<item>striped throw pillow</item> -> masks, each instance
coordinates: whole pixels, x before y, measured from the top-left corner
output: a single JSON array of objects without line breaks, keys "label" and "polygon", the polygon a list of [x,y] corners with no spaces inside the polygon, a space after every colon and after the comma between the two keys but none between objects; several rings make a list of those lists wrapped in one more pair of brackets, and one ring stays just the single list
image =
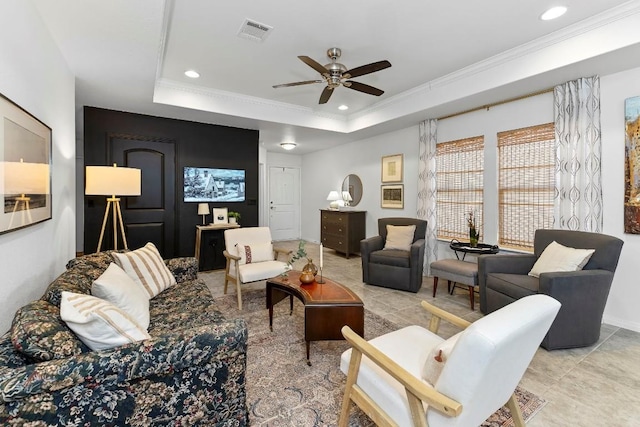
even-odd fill
[{"label": "striped throw pillow", "polygon": [[63,291],[61,295],[60,312],[61,318],[83,343],[93,350],[103,350],[150,338],[148,332],[143,328],[127,313],[108,302],[94,296]]},{"label": "striped throw pillow", "polygon": [[143,247],[133,251],[122,253],[113,253],[117,265],[123,269],[130,277],[146,291],[149,299],[153,298],[164,290],[176,283],[175,278],[165,264],[162,258],[154,244],[150,242]]}]

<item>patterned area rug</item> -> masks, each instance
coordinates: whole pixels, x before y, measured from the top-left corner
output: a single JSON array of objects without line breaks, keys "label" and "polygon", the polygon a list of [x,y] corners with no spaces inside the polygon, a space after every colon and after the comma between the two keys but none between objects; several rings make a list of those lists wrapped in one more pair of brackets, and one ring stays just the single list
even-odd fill
[{"label": "patterned area rug", "polygon": [[[249,336],[247,371],[247,392],[251,426],[336,426],[343,394],[345,378],[339,368],[340,355],[349,347],[345,341],[326,341],[312,342],[310,356],[312,366],[307,366],[304,336],[304,315],[302,303],[294,298],[294,313],[289,317],[289,306],[287,298],[274,307],[273,332],[269,330],[264,290],[243,293],[243,312],[238,311],[236,295],[230,294],[216,299],[219,308],[227,318],[243,317],[248,324]],[[365,338],[370,339],[399,328],[395,324],[372,313],[365,309]],[[525,420],[529,419],[544,405],[545,401],[518,387],[517,394]],[[482,425],[488,427],[505,427],[514,426],[508,409],[501,408]],[[349,426],[354,427],[375,425],[360,411],[352,408]]]}]

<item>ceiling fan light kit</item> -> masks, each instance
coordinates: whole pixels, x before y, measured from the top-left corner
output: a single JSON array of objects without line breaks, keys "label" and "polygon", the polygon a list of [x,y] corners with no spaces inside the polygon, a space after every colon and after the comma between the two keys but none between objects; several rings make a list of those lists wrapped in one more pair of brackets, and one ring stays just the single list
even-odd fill
[{"label": "ceiling fan light kit", "polygon": [[334,89],[340,86],[375,96],[381,96],[385,91],[366,84],[350,80],[351,78],[358,77],[385,69],[391,67],[390,61],[385,60],[372,63],[351,69],[347,69],[343,64],[336,62],[341,55],[341,49],[335,47],[327,50],[327,55],[332,61],[324,66],[307,56],[297,56],[300,60],[321,74],[322,80],[311,80],[274,85],[273,88],[289,87],[317,83],[326,83],[327,85],[322,92],[319,100],[319,104],[325,104],[330,99]]}]

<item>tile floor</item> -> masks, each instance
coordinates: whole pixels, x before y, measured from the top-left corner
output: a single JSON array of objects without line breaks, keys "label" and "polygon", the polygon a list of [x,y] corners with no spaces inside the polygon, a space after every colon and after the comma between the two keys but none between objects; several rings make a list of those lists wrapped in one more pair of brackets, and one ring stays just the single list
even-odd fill
[{"label": "tile floor", "polygon": [[[531,427],[552,426],[574,426],[595,427],[640,426],[640,333],[603,324],[600,341],[594,346],[579,349],[548,351],[540,348],[521,382],[521,386],[545,399],[547,403],[542,409],[527,425]],[[427,318],[419,304],[421,300],[425,300],[471,321],[481,317],[476,297],[475,311],[470,311],[468,289],[458,287],[452,296],[446,292],[446,281],[441,281],[436,297],[432,297],[432,278],[425,277],[420,291],[416,294],[362,284],[360,257],[356,255],[348,259],[332,250],[324,249],[324,275],[349,287],[361,297],[367,309],[394,322],[401,327],[412,324],[426,324]],[[220,271],[201,273],[201,277],[206,280],[215,295],[222,295],[224,272]],[[307,243],[307,252],[317,265],[319,258],[319,245]],[[439,330],[442,336],[447,337],[458,331],[444,322]],[[275,243],[279,247],[297,249],[298,241]],[[243,289],[259,288],[264,287],[264,281],[251,284],[243,285]],[[299,260],[293,267],[300,269],[305,263]]]}]

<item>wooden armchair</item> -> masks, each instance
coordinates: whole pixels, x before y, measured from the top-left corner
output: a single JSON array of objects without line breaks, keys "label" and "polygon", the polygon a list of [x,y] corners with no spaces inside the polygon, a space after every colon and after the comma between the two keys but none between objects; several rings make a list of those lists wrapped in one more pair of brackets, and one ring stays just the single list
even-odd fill
[{"label": "wooden armchair", "polygon": [[290,255],[292,251],[273,247],[269,227],[246,227],[225,230],[225,249],[223,253],[226,259],[224,291],[226,295],[229,281],[235,283],[239,310],[242,310],[241,284],[272,278],[286,271],[288,267],[287,262],[278,260],[278,256],[282,253],[286,257]]},{"label": "wooden armchair", "polygon": [[[418,326],[410,326],[368,341],[363,339],[346,326],[341,331],[353,347],[341,356],[341,369],[347,376],[339,426],[347,427],[351,400],[357,405],[379,426],[456,426],[479,425],[506,403],[517,427],[525,425],[514,394],[516,388],[542,340],[560,308],[560,303],[546,295],[534,295],[519,300],[473,323],[469,322],[423,301],[422,306],[432,314],[428,330]],[[435,335],[442,318],[465,330],[446,340]]]}]

